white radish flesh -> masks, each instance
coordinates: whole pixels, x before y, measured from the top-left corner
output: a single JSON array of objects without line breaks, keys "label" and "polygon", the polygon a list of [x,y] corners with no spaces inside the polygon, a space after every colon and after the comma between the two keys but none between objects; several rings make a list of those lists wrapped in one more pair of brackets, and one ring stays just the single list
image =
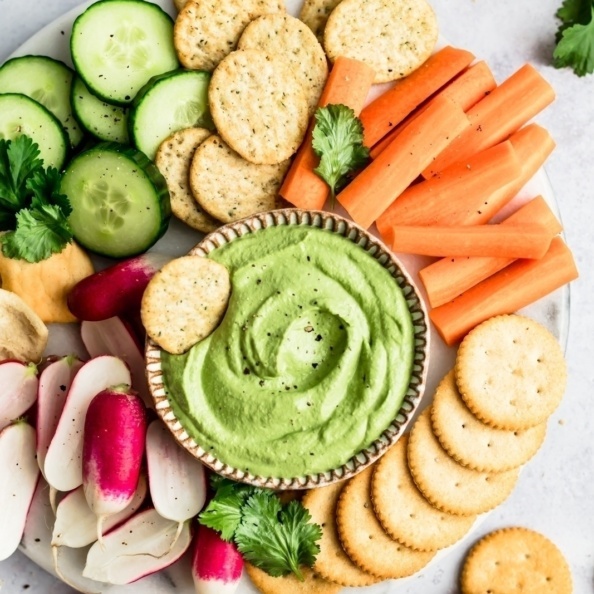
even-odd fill
[{"label": "white radish flesh", "polygon": [[25,422],[18,422],[3,429],[0,435],[0,488],[0,561],[8,558],[17,548],[24,531],[27,515],[35,490],[39,475],[39,469],[36,459],[36,445],[35,430]]},{"label": "white radish flesh", "polygon": [[179,559],[188,548],[191,542],[190,522],[186,522],[176,544],[171,548],[177,529],[177,522],[162,518],[154,509],[149,509],[134,516],[104,537],[103,546],[97,542],[89,550],[83,576],[95,580],[113,584],[127,584],[167,567]]},{"label": "white radish flesh", "polygon": [[68,393],[64,409],[46,455],[44,466],[46,480],[53,487],[61,491],[72,491],[82,484],[82,458],[84,423],[89,404],[98,393],[112,385],[131,383],[131,377],[127,367],[122,360],[111,356],[101,356],[93,359],[83,365],[77,374]]},{"label": "white radish flesh", "polygon": [[37,373],[37,367],[32,363],[27,365],[16,361],[5,361],[0,364],[0,430],[7,426],[14,420],[21,416],[34,404],[37,397],[38,382]]}]

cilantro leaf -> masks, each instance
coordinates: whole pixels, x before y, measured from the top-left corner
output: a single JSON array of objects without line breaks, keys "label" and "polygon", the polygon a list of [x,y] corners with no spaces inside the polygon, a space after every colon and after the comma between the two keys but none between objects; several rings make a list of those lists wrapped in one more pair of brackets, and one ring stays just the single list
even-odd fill
[{"label": "cilantro leaf", "polygon": [[61,178],[61,174],[56,168],[50,167],[46,170],[38,170],[33,173],[27,181],[27,188],[32,194],[32,207],[39,208],[44,204],[53,204],[59,207],[66,218],[72,213],[72,208],[69,199],[64,195],[59,193]]},{"label": "cilantro leaf", "polygon": [[238,549],[247,560],[272,576],[278,577],[292,572],[303,581],[303,576],[299,568],[300,565],[312,566],[320,549],[316,542],[321,538],[322,532],[318,525],[310,523],[311,516],[301,503],[293,501],[283,508],[275,493],[259,490],[247,499],[242,511],[241,524],[236,528],[235,539]]},{"label": "cilantro leaf", "polygon": [[352,109],[344,105],[331,105],[318,108],[315,114],[316,123],[312,135],[312,147],[314,151],[320,158],[319,166],[313,171],[325,181],[330,187],[332,205],[334,202],[337,190],[346,182],[348,174],[365,165],[369,157],[369,149],[363,145],[363,126]]},{"label": "cilantro leaf", "polygon": [[592,4],[592,0],[564,0],[562,5],[557,11],[556,16],[563,22],[562,26],[572,26],[576,24],[587,24],[590,20]]},{"label": "cilantro leaf", "polygon": [[591,9],[591,20],[587,25],[577,24],[565,29],[562,33],[561,38],[555,49],[553,54],[554,64],[555,68],[570,66],[579,77],[594,72],[594,17],[594,10]]}]

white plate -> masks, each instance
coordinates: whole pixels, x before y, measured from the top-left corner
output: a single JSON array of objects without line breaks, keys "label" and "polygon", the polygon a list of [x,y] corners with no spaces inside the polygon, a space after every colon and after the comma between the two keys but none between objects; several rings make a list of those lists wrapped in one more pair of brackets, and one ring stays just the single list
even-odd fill
[{"label": "white plate", "polygon": [[[109,594],[160,594],[164,592],[176,592],[182,594],[194,594],[188,555],[166,570],[126,586],[108,586],[73,577],[83,567],[87,549],[76,550],[70,549],[61,560],[74,586],[81,591]],[[54,574],[50,546],[53,517],[49,504],[47,487],[40,483],[29,514],[28,525],[20,548],[33,562]],[[44,28],[22,45],[11,57],[38,53],[59,59],[70,65],[69,39],[72,22],[92,1],[72,10]],[[560,340],[564,349],[567,341],[569,316],[569,287],[566,286],[521,311],[543,324]],[[447,347],[431,327],[431,344],[430,365],[424,406],[428,403],[438,382],[453,365],[456,350]],[[202,235],[173,219],[169,231],[151,250],[172,255],[184,255],[201,239]],[[47,354],[75,354],[87,356],[75,325],[53,325],[50,330],[50,337]],[[541,194],[558,214],[552,189],[544,171],[540,170],[512,203]],[[348,588],[344,589],[372,594],[402,594],[415,576],[401,580],[385,582],[368,588]],[[416,281],[418,269],[425,265],[426,259],[404,255],[400,255],[401,260]],[[443,557],[469,539],[470,533],[462,540],[437,554],[430,564],[439,563]],[[237,594],[258,594],[245,575]],[[301,0],[286,0],[288,13],[297,14],[301,5]],[[172,0],[153,0],[174,17]],[[94,257],[96,267],[103,267],[108,260]]]}]

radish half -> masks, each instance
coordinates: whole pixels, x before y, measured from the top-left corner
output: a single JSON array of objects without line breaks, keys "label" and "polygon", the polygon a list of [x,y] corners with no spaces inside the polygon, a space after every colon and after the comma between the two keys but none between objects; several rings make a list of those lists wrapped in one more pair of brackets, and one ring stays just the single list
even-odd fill
[{"label": "radish half", "polygon": [[130,384],[131,376],[125,363],[116,357],[102,356],[93,359],[84,364],[76,375],[67,396],[66,402],[55,433],[47,452],[44,465],[45,478],[51,486],[60,491],[72,491],[82,484],[82,462],[83,434],[86,414],[90,403],[97,394],[112,385]]},{"label": "radish half", "polygon": [[203,465],[177,443],[168,429],[158,418],[152,422],[148,429],[146,439],[146,448],[149,482],[149,487],[154,507],[162,517],[179,522],[178,530],[181,532],[185,521],[195,517],[204,506],[207,490],[206,479]]},{"label": "radish half", "polygon": [[172,548],[171,544],[175,538],[177,530],[177,522],[163,518],[153,509],[149,509],[134,516],[104,537],[102,545],[96,542],[89,550],[83,576],[95,580],[113,584],[127,584],[167,567],[179,559],[188,548],[191,542],[190,522],[186,522],[176,543]]},{"label": "radish half", "polygon": [[27,365],[20,362],[9,360],[0,363],[0,430],[7,426],[14,420],[21,416],[36,402],[38,386],[37,369],[35,364],[31,363]]},{"label": "radish half", "polygon": [[192,572],[196,594],[231,594],[235,593],[239,585],[244,565],[244,561],[235,544],[222,540],[218,533],[204,525],[199,526],[195,539],[192,568]]},{"label": "radish half", "polygon": [[3,429],[0,433],[0,514],[0,560],[6,560],[17,548],[24,531],[27,515],[35,490],[39,475],[39,469],[36,459],[36,443],[35,430],[25,422],[18,422]]},{"label": "radish half", "polygon": [[85,498],[90,508],[97,517],[97,540],[102,541],[102,525],[105,518],[123,511],[131,502],[137,489],[144,453],[146,434],[146,409],[141,399],[131,391],[129,385],[119,385],[102,391],[94,397],[88,408],[84,428],[83,457],[83,483]]}]

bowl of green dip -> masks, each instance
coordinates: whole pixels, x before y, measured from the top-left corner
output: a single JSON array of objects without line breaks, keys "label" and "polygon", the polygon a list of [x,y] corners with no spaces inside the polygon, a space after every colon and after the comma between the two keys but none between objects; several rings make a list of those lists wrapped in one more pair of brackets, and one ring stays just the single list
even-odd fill
[{"label": "bowl of green dip", "polygon": [[350,221],[332,213],[285,209],[263,213],[224,226],[204,238],[189,254],[214,259],[229,269],[232,290],[225,316],[212,334],[181,355],[168,354],[149,339],[146,345],[147,374],[156,409],[181,445],[214,471],[234,480],[276,489],[302,489],[320,486],[353,476],[379,458],[401,436],[422,398],[426,379],[429,349],[428,316],[417,289],[394,255],[379,240]]}]

